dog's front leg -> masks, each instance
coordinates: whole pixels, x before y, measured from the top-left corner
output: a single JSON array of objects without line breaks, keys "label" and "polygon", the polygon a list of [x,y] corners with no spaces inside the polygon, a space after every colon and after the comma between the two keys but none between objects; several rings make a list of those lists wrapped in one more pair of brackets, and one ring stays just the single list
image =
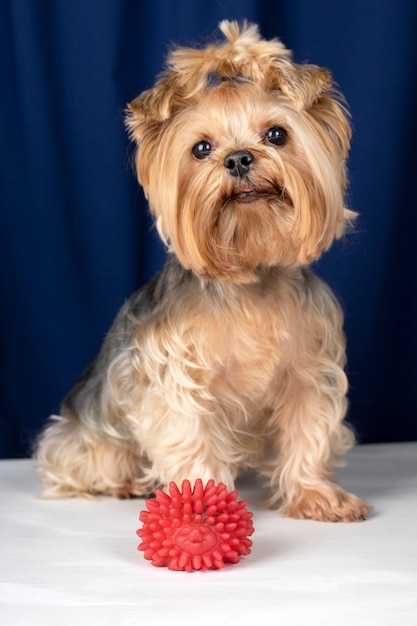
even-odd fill
[{"label": "dog's front leg", "polygon": [[276,431],[275,447],[277,455],[274,468],[271,472],[271,483],[275,493],[270,503],[280,501],[280,510],[289,517],[312,519],[322,521],[339,521],[350,522],[366,519],[370,507],[357,496],[345,492],[334,480],[333,467],[338,464],[337,456],[347,451],[354,443],[353,433],[343,422],[346,409],[346,379],[342,368],[327,358],[323,358],[315,363],[311,363],[308,370],[289,371],[282,386],[280,408],[272,419]]},{"label": "dog's front leg", "polygon": [[229,489],[233,488],[236,471],[234,464],[227,462],[223,446],[227,446],[225,438],[216,426],[216,417],[205,407],[199,404],[198,398],[188,390],[183,390],[175,403],[171,401],[171,394],[166,394],[163,401],[160,394],[148,396],[142,408],[142,418],[139,425],[138,437],[143,443],[143,449],[149,461],[148,473],[156,484],[167,487],[172,480],[180,486],[184,479],[189,479],[192,484],[199,477],[204,483],[211,479],[217,482],[224,482]]}]

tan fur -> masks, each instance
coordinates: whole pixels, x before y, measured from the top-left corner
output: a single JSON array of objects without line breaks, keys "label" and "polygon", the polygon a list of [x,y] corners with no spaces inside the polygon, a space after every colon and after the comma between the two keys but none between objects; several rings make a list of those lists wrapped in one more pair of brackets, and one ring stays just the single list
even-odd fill
[{"label": "tan fur", "polygon": [[[341,235],[354,214],[343,206],[347,182],[345,162],[349,147],[350,125],[341,97],[333,91],[330,73],[321,67],[295,65],[281,41],[262,41],[255,26],[224,22],[220,26],[228,41],[199,50],[178,49],[169,56],[167,69],[154,86],[129,105],[127,126],[138,146],[137,170],[160,234],[172,253],[162,273],[127,302],[116,320],[96,360],[63,402],[61,417],[54,418],[40,438],[36,455],[49,497],[103,493],[121,496],[143,495],[172,481],[214,478],[232,488],[239,471],[248,467],[257,468],[271,486],[271,503],[290,516],[335,521],[355,521],[367,517],[368,504],[342,490],[333,479],[333,467],[355,439],[344,421],[346,410],[345,348],[341,310],[329,288],[306,268]],[[251,157],[247,172],[232,173],[225,161],[242,150]],[[288,137],[284,145],[272,145],[267,138],[269,128],[284,128]],[[192,147],[207,141],[211,149],[205,158],[196,158]]]}]

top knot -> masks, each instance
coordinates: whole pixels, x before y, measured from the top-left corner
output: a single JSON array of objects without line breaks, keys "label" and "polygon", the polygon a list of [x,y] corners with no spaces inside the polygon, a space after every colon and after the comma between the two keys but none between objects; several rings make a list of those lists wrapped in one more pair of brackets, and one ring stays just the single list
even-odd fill
[{"label": "top knot", "polygon": [[144,92],[128,106],[127,126],[138,142],[145,131],[144,124],[162,122],[199,99],[207,88],[213,87],[213,76],[218,82],[223,80],[250,81],[257,84],[266,92],[279,91],[287,97],[297,110],[309,109],[323,93],[331,89],[332,79],[329,70],[312,65],[298,65],[292,62],[291,53],[279,39],[266,40],[261,38],[257,26],[244,21],[240,24],[235,21],[224,20],[219,25],[220,30],[226,36],[226,41],[208,45],[203,48],[177,48],[169,54],[166,68],[152,88]]},{"label": "top knot", "polygon": [[[245,19],[241,24],[235,21],[223,20],[218,27],[228,40],[224,43],[212,44],[202,49],[180,48],[172,52],[168,58],[168,67],[171,71],[181,73],[186,83],[195,71],[199,72],[202,80],[209,75],[216,75],[218,79],[240,77],[260,83],[264,81],[273,64],[278,61],[290,64],[291,54],[278,39],[262,40],[257,25],[248,23]],[[197,89],[203,87],[199,80]]]}]

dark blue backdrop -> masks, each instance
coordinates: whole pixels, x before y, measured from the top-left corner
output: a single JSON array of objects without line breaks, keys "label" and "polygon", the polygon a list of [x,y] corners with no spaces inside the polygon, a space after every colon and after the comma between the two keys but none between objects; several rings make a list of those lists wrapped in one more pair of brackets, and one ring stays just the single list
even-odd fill
[{"label": "dark blue backdrop", "polygon": [[58,411],[60,400],[95,353],[123,300],[161,266],[164,252],[151,229],[144,201],[133,175],[123,123],[124,104],[153,82],[171,42],[189,44],[211,36],[221,18],[257,20],[265,37],[280,36],[298,59],[330,67],[350,103],[355,129],[350,165],[351,177],[350,205],[361,214],[357,230],[323,258],[316,269],[333,285],[345,308],[351,390],[350,418],[363,442],[417,439],[417,286],[414,236],[417,231],[416,162],[417,117],[416,113],[417,7],[415,0],[322,0],[250,1],[155,0],[151,2],[98,0],[0,0],[0,213],[0,456],[22,456],[29,453],[31,441],[50,412]]}]

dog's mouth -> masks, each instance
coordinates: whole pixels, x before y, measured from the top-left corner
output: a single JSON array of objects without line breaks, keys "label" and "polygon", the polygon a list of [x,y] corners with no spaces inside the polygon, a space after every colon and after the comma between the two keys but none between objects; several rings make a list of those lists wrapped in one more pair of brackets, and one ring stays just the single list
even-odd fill
[{"label": "dog's mouth", "polygon": [[240,188],[227,198],[226,204],[235,203],[233,202],[244,203],[248,203],[253,202],[260,198],[271,194],[265,190],[258,191],[252,186],[248,184],[242,184]]},{"label": "dog's mouth", "polygon": [[232,194],[226,201],[226,204],[235,203],[233,202],[244,203],[249,203],[255,201],[261,197],[267,195],[271,195],[266,192],[260,192],[253,190],[242,190],[237,193]]},{"label": "dog's mouth", "polygon": [[285,204],[290,205],[291,203],[288,196],[282,188],[277,186],[266,189],[258,189],[248,184],[244,184],[225,199],[220,208],[218,214],[218,218],[227,207],[233,204],[249,204],[258,201],[262,198],[278,199]]}]

